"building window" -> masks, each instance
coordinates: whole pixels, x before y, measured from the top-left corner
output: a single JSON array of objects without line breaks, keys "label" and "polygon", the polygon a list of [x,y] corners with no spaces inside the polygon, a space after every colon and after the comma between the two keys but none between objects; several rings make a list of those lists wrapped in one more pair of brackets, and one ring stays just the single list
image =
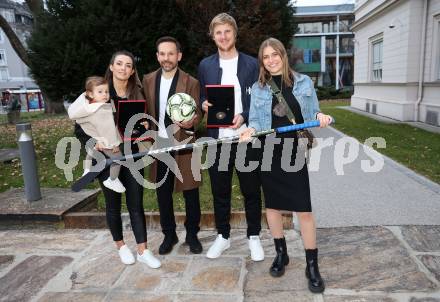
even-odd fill
[{"label": "building window", "polygon": [[321,68],[321,37],[296,37],[294,40],[292,49],[291,50],[291,61],[294,66],[295,70],[303,72],[320,72]]},{"label": "building window", "polygon": [[6,66],[7,64],[6,58],[6,54],[4,49],[0,49],[0,66]]},{"label": "building window", "polygon": [[350,37],[340,37],[340,53],[345,54],[353,54],[354,52],[354,47],[353,36],[348,36]]},{"label": "building window", "polygon": [[440,16],[437,16],[437,23],[436,21],[437,27],[437,79],[435,80],[440,80]]},{"label": "building window", "polygon": [[22,16],[17,14],[15,16],[15,22],[18,24],[24,23],[22,19]]},{"label": "building window", "polygon": [[31,18],[26,16],[22,16],[24,24],[28,25],[32,25],[33,23],[32,19]]},{"label": "building window", "polygon": [[0,12],[4,18],[5,18],[8,23],[14,23],[15,21],[15,15],[13,10],[10,10],[4,9],[0,11]]},{"label": "building window", "polygon": [[351,32],[350,28],[353,22],[354,21],[350,19],[348,20],[340,20],[339,27],[339,31],[342,32]]},{"label": "building window", "polygon": [[6,67],[0,67],[0,81],[7,81],[9,78],[8,68]]},{"label": "building window", "polygon": [[335,54],[336,52],[336,37],[334,36],[327,36],[326,41],[326,54]]},{"label": "building window", "polygon": [[381,39],[377,39],[372,42],[372,81],[381,81],[382,79],[382,73],[383,53],[383,38],[379,38]]},{"label": "building window", "polygon": [[437,13],[437,15],[434,15],[433,18],[432,39],[431,54],[432,52],[431,65],[431,71],[430,80],[440,82],[440,13]]},{"label": "building window", "polygon": [[322,33],[322,23],[320,22],[316,22],[314,23],[302,23],[298,24],[299,29],[298,33],[301,34]]}]

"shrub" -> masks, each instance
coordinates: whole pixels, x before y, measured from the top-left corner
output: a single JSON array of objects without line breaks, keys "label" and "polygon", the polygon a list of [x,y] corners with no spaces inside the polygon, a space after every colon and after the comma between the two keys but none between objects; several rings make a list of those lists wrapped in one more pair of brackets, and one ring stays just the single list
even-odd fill
[{"label": "shrub", "polygon": [[352,94],[352,93],[351,89],[342,89],[336,90],[334,86],[324,87],[320,86],[316,88],[316,91],[318,99],[318,100],[333,99],[343,99],[350,98]]}]

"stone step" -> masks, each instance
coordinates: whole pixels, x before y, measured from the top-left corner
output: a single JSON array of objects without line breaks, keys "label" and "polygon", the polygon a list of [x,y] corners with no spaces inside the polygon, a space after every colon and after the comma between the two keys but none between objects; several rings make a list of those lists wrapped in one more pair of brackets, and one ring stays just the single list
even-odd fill
[{"label": "stone step", "polygon": [[73,194],[70,189],[60,188],[41,188],[42,199],[36,201],[28,202],[25,196],[25,192],[23,188],[16,188],[0,193],[0,223],[5,223],[44,222],[61,222],[64,214],[71,212],[89,210],[97,207],[97,196],[101,190],[86,190]]},{"label": "stone step", "polygon": [[6,163],[12,161],[12,160],[20,157],[20,154],[18,149],[0,149],[0,162],[4,162]]},{"label": "stone step", "polygon": [[[106,223],[105,212],[72,212],[64,215],[64,224],[65,228],[76,228],[80,229],[95,228],[99,229],[107,227]],[[245,213],[244,211],[232,211],[230,220],[231,228],[242,229],[247,228]],[[145,212],[147,229],[153,229],[160,230],[160,216],[159,212]],[[211,211],[203,211],[201,217],[201,229],[215,229],[215,222],[214,213]],[[285,229],[293,229],[293,217],[291,212],[283,213],[283,225]],[[175,212],[176,223],[178,228],[182,228],[185,220],[185,212]],[[130,228],[129,213],[122,213],[122,220],[124,228]],[[261,223],[263,228],[268,228],[266,220],[265,211],[263,211]]]}]

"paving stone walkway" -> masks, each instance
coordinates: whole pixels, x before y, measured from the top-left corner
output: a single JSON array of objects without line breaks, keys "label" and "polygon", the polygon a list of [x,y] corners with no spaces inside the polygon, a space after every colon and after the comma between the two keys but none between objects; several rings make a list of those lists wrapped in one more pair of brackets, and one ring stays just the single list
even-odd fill
[{"label": "paving stone walkway", "polygon": [[[309,292],[304,274],[305,265],[303,248],[298,232],[294,230],[285,231],[291,262],[282,278],[273,278],[267,273],[274,256],[274,251],[271,237],[267,230],[263,230],[261,235],[266,257],[265,261],[257,263],[250,260],[244,230],[233,230],[231,247],[220,259],[210,260],[203,255],[192,255],[184,243],[185,232],[179,232],[180,241],[171,254],[161,258],[162,267],[156,271],[140,263],[129,266],[121,265],[108,230],[70,230],[42,229],[0,230],[0,301],[134,301],[175,302],[179,301],[228,302],[244,301],[263,302],[279,301],[372,302],[440,302],[440,226],[380,226],[375,227],[353,227],[318,229],[318,243],[320,250],[320,268],[327,285],[325,293],[316,295]],[[148,235],[150,248],[157,254],[158,246],[162,239],[162,234],[151,230]],[[205,252],[215,237],[215,231],[205,230],[199,233]],[[130,231],[126,231],[126,242],[134,251],[135,243]]]},{"label": "paving stone walkway", "polygon": [[[361,168],[366,163],[370,164],[371,158],[367,153],[365,146],[332,128],[317,129],[313,130],[316,136],[333,142],[333,146],[323,149],[322,154],[313,161],[314,151],[309,167],[312,207],[318,227],[374,226],[383,225],[440,225],[440,185],[431,181],[385,156],[377,154],[378,158],[383,158],[383,166],[378,172],[368,172]],[[347,147],[340,148],[350,140],[351,149],[360,151],[352,153],[353,157],[349,163],[343,165],[341,150]]]}]

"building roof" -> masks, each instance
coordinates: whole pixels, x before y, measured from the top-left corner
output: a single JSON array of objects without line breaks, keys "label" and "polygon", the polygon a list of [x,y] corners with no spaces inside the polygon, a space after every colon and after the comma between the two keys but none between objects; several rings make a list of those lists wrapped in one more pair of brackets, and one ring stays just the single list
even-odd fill
[{"label": "building roof", "polygon": [[0,8],[10,9],[14,9],[16,7],[16,3],[12,1],[8,0],[0,0]]},{"label": "building roof", "polygon": [[32,14],[29,9],[26,3],[25,2],[21,3],[19,3],[9,0],[0,0],[0,8],[7,9],[13,9],[15,12],[16,13],[27,16],[27,17],[32,18],[33,18]]},{"label": "building roof", "polygon": [[342,4],[338,5],[334,5],[314,6],[304,6],[296,7],[296,11],[295,16],[305,17],[308,16],[326,16],[340,14],[354,14],[355,5],[353,4]]}]

